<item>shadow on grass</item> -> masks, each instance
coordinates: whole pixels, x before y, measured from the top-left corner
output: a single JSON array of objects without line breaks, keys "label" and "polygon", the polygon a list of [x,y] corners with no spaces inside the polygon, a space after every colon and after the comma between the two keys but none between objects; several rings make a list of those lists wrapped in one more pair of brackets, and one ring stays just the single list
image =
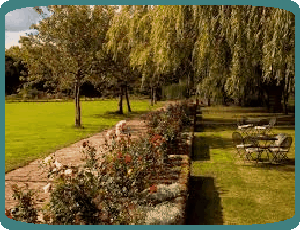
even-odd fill
[{"label": "shadow on grass", "polygon": [[261,107],[247,107],[229,106],[225,106],[227,107],[221,106],[205,106],[200,109],[204,112],[210,111],[211,112],[224,112],[241,113],[266,113],[268,112],[267,108]]},{"label": "shadow on grass", "polygon": [[210,149],[228,149],[232,148],[232,139],[230,138],[225,138],[214,136],[206,136],[204,137],[195,137],[194,142],[194,152],[192,158],[193,161],[209,161],[210,159]]},{"label": "shadow on grass", "polygon": [[284,161],[279,164],[273,164],[265,161],[268,159],[262,159],[263,161],[263,163],[254,164],[253,167],[259,169],[270,170],[287,171],[295,172],[295,158],[290,158]]},{"label": "shadow on grass", "polygon": [[224,221],[223,220],[221,201],[215,185],[214,178],[210,177],[201,177],[191,176],[189,180],[189,196],[188,200],[186,213],[187,217],[186,221],[186,225],[223,225]]},{"label": "shadow on grass", "polygon": [[[226,107],[222,106],[211,106],[213,107],[203,106],[205,107],[201,107],[202,111],[220,112],[224,112],[241,113],[269,113],[268,109],[264,107],[247,107],[229,106]],[[288,105],[288,110],[289,114],[291,113],[295,113],[295,106],[293,105],[289,106]],[[272,114],[271,112],[270,114]]]},{"label": "shadow on grass", "polygon": [[102,125],[88,124],[84,123],[79,127],[78,127],[74,125],[73,125],[70,127],[74,130],[77,130],[78,132],[87,133],[94,132],[98,132],[109,128],[111,126],[107,125]]},{"label": "shadow on grass", "polygon": [[295,172],[295,158],[289,158],[283,161],[284,162],[275,163],[269,162],[272,160],[272,156],[270,156],[269,160],[267,157],[261,158],[261,161],[257,163],[254,158],[251,162],[247,161],[243,162],[242,166],[248,167],[265,170],[271,170],[284,171]]},{"label": "shadow on grass", "polygon": [[[220,131],[229,130],[237,130],[238,122],[238,120],[236,119],[209,118],[205,118],[201,120],[201,125],[197,125],[195,129],[195,130],[200,132],[208,130]],[[275,128],[287,130],[295,130],[295,118],[290,117],[292,118],[277,118]],[[254,126],[258,125],[259,119],[250,119],[245,122],[248,124],[253,124]]]},{"label": "shadow on grass", "polygon": [[194,149],[192,159],[194,161],[209,161],[210,159],[209,149],[209,145],[206,141],[205,143],[205,138],[201,137],[195,137],[194,140]]},{"label": "shadow on grass", "polygon": [[117,111],[113,112],[107,112],[103,114],[93,114],[89,116],[95,118],[109,119],[114,118],[112,119],[117,119],[132,118],[143,115],[144,114],[149,113],[149,111],[135,111],[128,113],[121,114]]},{"label": "shadow on grass", "polygon": [[276,126],[276,129],[280,130],[284,130],[295,131],[295,125],[288,125],[290,126],[287,125],[285,126]]},{"label": "shadow on grass", "polygon": [[229,131],[227,130],[235,131],[237,130],[237,126],[236,124],[232,125],[234,124],[204,124],[201,126],[199,125],[195,127],[195,132],[213,131]]}]

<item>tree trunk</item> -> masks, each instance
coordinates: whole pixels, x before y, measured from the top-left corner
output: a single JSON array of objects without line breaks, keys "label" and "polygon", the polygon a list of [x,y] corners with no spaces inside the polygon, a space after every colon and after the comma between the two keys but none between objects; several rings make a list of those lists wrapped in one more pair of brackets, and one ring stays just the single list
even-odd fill
[{"label": "tree trunk", "polygon": [[289,95],[290,75],[287,80],[287,87],[283,88],[285,89],[283,93],[283,99],[284,107],[283,105],[284,112],[287,116],[288,112],[288,101]]},{"label": "tree trunk", "polygon": [[226,103],[226,93],[224,84],[223,83],[222,90],[222,102],[223,106],[224,106],[228,105]]},{"label": "tree trunk", "polygon": [[150,92],[150,105],[153,106],[153,87],[151,87]]},{"label": "tree trunk", "polygon": [[266,103],[268,112],[270,112],[270,103],[269,90],[267,90],[266,98],[267,97]]},{"label": "tree trunk", "polygon": [[260,102],[259,106],[263,106],[264,101],[263,103],[264,100],[263,99],[263,93],[262,88],[259,80],[259,96]]},{"label": "tree trunk", "polygon": [[242,100],[240,96],[238,99],[238,106],[241,106],[242,104]]},{"label": "tree trunk", "polygon": [[242,104],[243,108],[245,106],[247,106],[246,103],[247,96],[246,95],[245,90],[243,96]]},{"label": "tree trunk", "polygon": [[284,94],[283,99],[283,108],[284,112],[283,110],[284,114],[288,115],[286,114],[288,114],[288,109],[286,96]]},{"label": "tree trunk", "polygon": [[76,111],[76,115],[75,126],[78,127],[81,125],[80,118],[80,107],[79,92],[79,79],[77,79],[75,85],[75,101]]},{"label": "tree trunk", "polygon": [[129,101],[128,90],[128,86],[126,85],[125,89],[125,93],[127,102],[128,112],[131,112],[131,109]]},{"label": "tree trunk", "polygon": [[121,87],[120,97],[119,106],[119,113],[122,114],[123,114],[123,102],[122,104],[123,100],[123,87]]},{"label": "tree trunk", "polygon": [[[156,93],[156,87],[153,87],[153,100],[155,104],[157,104]],[[153,104],[153,103],[152,102],[152,104]]]},{"label": "tree trunk", "polygon": [[188,72],[187,80],[187,84],[186,82],[187,88],[186,98],[187,100],[190,96],[190,76]]}]

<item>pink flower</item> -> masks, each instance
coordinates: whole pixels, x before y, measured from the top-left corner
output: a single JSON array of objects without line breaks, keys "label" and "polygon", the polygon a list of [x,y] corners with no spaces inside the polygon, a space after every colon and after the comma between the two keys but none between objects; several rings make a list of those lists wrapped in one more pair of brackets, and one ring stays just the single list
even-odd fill
[{"label": "pink flower", "polygon": [[131,157],[127,155],[125,159],[125,161],[126,163],[130,163],[131,161]]},{"label": "pink flower", "polygon": [[118,152],[117,158],[122,158],[122,152]]},{"label": "pink flower", "polygon": [[13,219],[13,218],[9,209],[5,209],[5,214],[8,218]]},{"label": "pink flower", "polygon": [[150,193],[154,193],[157,192],[157,188],[156,184],[152,184],[152,186],[150,188]]}]

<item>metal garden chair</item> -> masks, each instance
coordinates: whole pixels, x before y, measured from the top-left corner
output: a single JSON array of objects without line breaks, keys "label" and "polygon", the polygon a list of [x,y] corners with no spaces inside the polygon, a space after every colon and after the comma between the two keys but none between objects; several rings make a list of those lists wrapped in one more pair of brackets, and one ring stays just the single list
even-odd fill
[{"label": "metal garden chair", "polygon": [[257,153],[257,157],[256,158],[257,160],[260,159],[261,153],[265,150],[261,148],[260,147],[258,141],[252,137],[247,137],[246,139],[245,137],[244,143],[248,146],[245,149],[245,154],[244,161],[247,160],[253,160],[253,156],[252,155],[253,153]]},{"label": "metal garden chair", "polygon": [[233,132],[232,135],[232,140],[235,147],[237,151],[237,153],[240,157],[242,152],[245,157],[245,150],[248,148],[255,147],[255,143],[253,139],[252,138],[248,136],[248,137],[243,138],[239,132]]},{"label": "metal garden chair", "polygon": [[288,158],[287,155],[288,151],[289,152],[291,144],[292,144],[292,137],[286,136],[282,138],[277,142],[274,143],[276,144],[269,147],[271,148],[267,149],[273,154],[273,161],[283,161],[283,160]]},{"label": "metal garden chair", "polygon": [[266,119],[262,119],[258,122],[258,126],[256,126],[253,128],[261,133],[266,134],[270,132],[271,132],[271,131],[274,127],[276,123],[276,118],[271,118],[270,120]]}]

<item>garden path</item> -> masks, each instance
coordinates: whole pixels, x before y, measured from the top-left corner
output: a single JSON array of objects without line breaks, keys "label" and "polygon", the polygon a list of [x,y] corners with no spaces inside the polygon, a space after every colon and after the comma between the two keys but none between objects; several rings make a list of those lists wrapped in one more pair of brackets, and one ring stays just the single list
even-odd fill
[{"label": "garden path", "polygon": [[[36,205],[41,208],[49,199],[49,193],[45,193],[43,187],[48,184],[47,171],[39,168],[39,166],[43,159],[38,159],[21,168],[17,169],[5,174],[5,209],[9,209],[15,207],[17,203],[12,196],[13,192],[11,186],[16,183],[20,188],[25,188],[32,189],[39,192],[38,197],[36,200]],[[97,146],[102,146],[105,142],[105,135],[108,130],[105,130],[91,137],[83,139],[76,143],[69,146],[69,147],[58,150],[50,154],[52,157],[55,153],[55,159],[60,163],[64,165],[72,165],[76,166],[84,162],[79,158],[82,158],[82,154],[80,150],[80,146],[88,140],[92,145]],[[126,124],[130,127],[131,133],[131,138],[136,138],[142,135],[146,130],[146,124],[143,119],[139,118],[132,119],[128,119]],[[168,104],[174,102],[168,102],[163,106],[167,106]],[[161,108],[157,109],[160,110]],[[114,129],[115,127],[111,128]]]}]

